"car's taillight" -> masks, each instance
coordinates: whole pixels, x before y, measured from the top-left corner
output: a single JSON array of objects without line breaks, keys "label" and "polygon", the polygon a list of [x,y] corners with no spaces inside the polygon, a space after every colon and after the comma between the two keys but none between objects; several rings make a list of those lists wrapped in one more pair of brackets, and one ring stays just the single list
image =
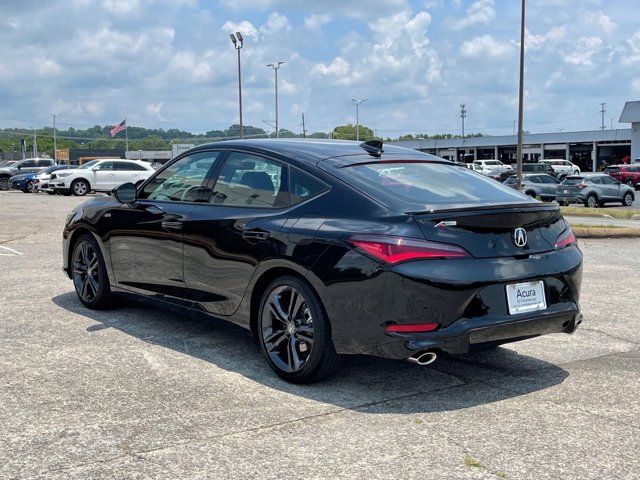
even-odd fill
[{"label": "car's taillight", "polygon": [[386,332],[409,333],[430,332],[433,331],[438,327],[438,323],[424,323],[420,324],[394,324],[386,326],[385,329]]},{"label": "car's taillight", "polygon": [[358,235],[350,238],[349,243],[377,259],[389,264],[395,264],[411,260],[434,259],[457,258],[467,258],[472,256],[464,248],[454,245],[409,238],[400,237],[369,235]]},{"label": "car's taillight", "polygon": [[571,228],[572,227],[567,226],[567,229],[561,233],[557,240],[555,247],[557,249],[563,248],[577,243],[577,240]]},{"label": "car's taillight", "polygon": [[579,189],[582,189],[587,187],[587,184],[585,183],[580,183],[575,186]]}]

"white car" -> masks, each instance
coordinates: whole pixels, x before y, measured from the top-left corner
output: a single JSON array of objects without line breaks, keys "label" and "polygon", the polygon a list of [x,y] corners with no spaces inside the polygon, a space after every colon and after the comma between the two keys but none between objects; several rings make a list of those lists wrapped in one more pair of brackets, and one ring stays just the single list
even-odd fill
[{"label": "white car", "polygon": [[125,183],[133,183],[138,185],[151,176],[155,171],[148,162],[132,160],[116,159],[97,159],[86,163],[77,168],[57,171],[51,174],[48,187],[52,191],[66,195],[72,194],[76,196],[82,196],[92,191],[97,192],[107,192]]},{"label": "white car", "polygon": [[569,175],[579,175],[581,172],[580,168],[576,165],[566,160],[544,159],[539,162],[544,163],[550,165],[557,174],[559,178]]},{"label": "white car", "polygon": [[506,171],[512,168],[508,165],[504,164],[498,160],[475,160],[472,164],[481,167],[479,168],[473,167],[473,169],[483,174],[487,174],[490,172],[498,171],[499,172]]}]

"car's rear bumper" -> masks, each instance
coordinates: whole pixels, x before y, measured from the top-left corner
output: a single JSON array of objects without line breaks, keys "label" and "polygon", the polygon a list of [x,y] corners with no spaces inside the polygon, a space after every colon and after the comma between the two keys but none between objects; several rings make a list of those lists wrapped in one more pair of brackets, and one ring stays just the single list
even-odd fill
[{"label": "car's rear bumper", "polygon": [[579,202],[583,202],[585,201],[585,197],[581,195],[577,194],[556,194],[555,198],[557,202],[558,201]]},{"label": "car's rear bumper", "polygon": [[553,308],[531,314],[527,314],[505,317],[494,317],[479,319],[460,319],[452,325],[439,331],[421,334],[406,334],[388,333],[390,343],[382,344],[366,353],[389,358],[402,359],[407,358],[418,352],[427,350],[452,354],[461,354],[466,353],[475,346],[486,344],[511,342],[553,333],[573,333],[582,322],[583,318],[575,304],[569,304],[560,308]]}]

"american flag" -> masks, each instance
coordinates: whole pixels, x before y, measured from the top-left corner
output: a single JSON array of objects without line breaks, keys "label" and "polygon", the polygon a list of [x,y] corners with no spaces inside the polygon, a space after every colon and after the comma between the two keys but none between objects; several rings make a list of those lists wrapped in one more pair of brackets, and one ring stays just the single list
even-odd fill
[{"label": "american flag", "polygon": [[124,120],[113,128],[110,132],[110,136],[113,137],[114,137],[121,131],[125,130],[126,128],[126,119]]}]

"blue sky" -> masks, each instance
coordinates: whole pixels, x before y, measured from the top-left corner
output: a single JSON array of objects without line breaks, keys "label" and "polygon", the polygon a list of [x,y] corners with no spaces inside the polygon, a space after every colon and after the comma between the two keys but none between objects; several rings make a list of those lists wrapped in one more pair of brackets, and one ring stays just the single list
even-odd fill
[{"label": "blue sky", "polygon": [[[460,133],[459,103],[467,104],[467,130],[495,135],[510,133],[516,116],[519,4],[516,0],[327,0],[319,1],[287,0],[25,0],[0,6],[0,126],[39,127],[50,124],[50,113],[57,112],[60,127],[84,128],[96,124],[115,124],[126,116],[130,125],[185,129],[198,132],[225,127],[238,121],[236,59],[228,34],[239,29],[246,38],[243,54],[244,123],[265,127],[263,120],[274,119],[273,72],[265,66],[278,59],[286,62],[280,70],[280,126],[300,132],[300,114],[305,113],[308,131],[326,131],[355,119],[351,97],[369,98],[361,107],[361,122],[387,137],[405,133]],[[600,125],[599,102],[607,102],[606,124],[615,126],[624,101],[640,98],[640,17],[636,0],[530,0],[528,13],[525,129],[533,132],[596,129]]]}]

